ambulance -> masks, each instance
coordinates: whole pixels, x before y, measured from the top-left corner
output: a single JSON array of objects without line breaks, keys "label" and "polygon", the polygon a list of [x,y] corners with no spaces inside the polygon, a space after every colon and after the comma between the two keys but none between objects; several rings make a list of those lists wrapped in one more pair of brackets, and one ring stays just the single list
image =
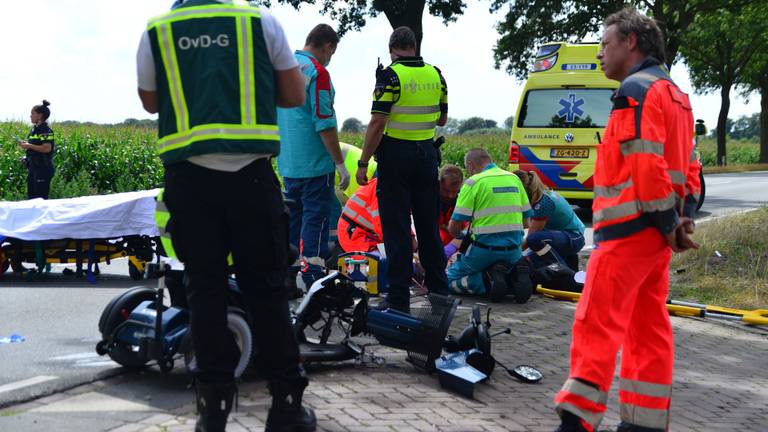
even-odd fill
[{"label": "ambulance", "polygon": [[597,155],[597,146],[600,142],[612,108],[611,96],[620,83],[605,77],[596,58],[600,46],[596,43],[558,43],[546,43],[537,52],[533,69],[530,73],[518,104],[511,136],[509,152],[509,170],[519,169],[536,172],[544,183],[574,204],[590,208],[593,197],[593,176]]}]

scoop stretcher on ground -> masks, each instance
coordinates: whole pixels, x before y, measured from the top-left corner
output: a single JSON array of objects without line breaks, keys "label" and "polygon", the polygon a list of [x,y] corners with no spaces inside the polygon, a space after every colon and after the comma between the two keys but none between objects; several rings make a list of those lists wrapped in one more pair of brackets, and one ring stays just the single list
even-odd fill
[{"label": "scoop stretcher on ground", "polygon": [[[768,325],[768,309],[746,310],[679,301],[675,300],[668,300],[667,305],[668,312],[672,315],[684,317],[696,317],[721,319],[735,321],[740,321],[752,325]],[[557,299],[575,301],[579,300],[581,293],[555,290],[544,288],[538,285],[537,292],[547,297]]]}]

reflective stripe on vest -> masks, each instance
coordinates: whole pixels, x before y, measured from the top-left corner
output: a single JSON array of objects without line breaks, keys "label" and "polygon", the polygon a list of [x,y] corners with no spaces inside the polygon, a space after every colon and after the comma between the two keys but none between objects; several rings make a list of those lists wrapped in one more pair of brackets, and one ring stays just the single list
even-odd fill
[{"label": "reflective stripe on vest", "polygon": [[[154,52],[159,54],[161,61],[156,64],[160,110],[159,153],[165,164],[186,159],[191,156],[222,152],[276,154],[279,150],[279,138],[274,101],[274,76],[262,32],[259,25],[261,16],[258,8],[248,6],[247,2],[239,0],[230,5],[212,1],[208,4],[196,6],[182,6],[149,21],[147,29]],[[231,87],[239,94],[238,100],[227,100]],[[257,101],[257,94],[264,99],[260,105]],[[215,65],[211,64],[212,59],[220,59]]]},{"label": "reflective stripe on vest", "polygon": [[176,258],[175,250],[174,250],[170,234],[166,230],[167,225],[170,218],[170,214],[163,200],[164,189],[161,189],[156,198],[156,207],[154,215],[160,234],[160,239],[166,256],[170,258]]},{"label": "reflective stripe on vest", "polygon": [[436,123],[440,116],[440,108],[439,104],[442,92],[442,86],[439,73],[433,66],[426,64],[420,67],[413,67],[395,63],[391,67],[398,77],[400,84],[400,93],[399,98],[392,107],[384,134],[393,138],[415,141],[434,139]]}]

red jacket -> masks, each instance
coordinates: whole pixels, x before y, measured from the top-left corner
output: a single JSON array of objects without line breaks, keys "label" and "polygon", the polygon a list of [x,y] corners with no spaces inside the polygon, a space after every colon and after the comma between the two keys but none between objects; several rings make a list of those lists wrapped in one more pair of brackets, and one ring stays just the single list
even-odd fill
[{"label": "red jacket", "polygon": [[443,209],[441,205],[441,211],[439,215],[439,223],[440,235],[441,241],[444,246],[451,242],[454,238],[450,233],[447,228],[454,210],[455,206],[451,206],[447,208]]},{"label": "red jacket", "polygon": [[693,118],[689,99],[671,80],[666,70],[654,58],[649,58],[634,68],[613,97],[613,106],[603,141],[599,146],[594,178],[593,227],[596,242],[627,237],[649,226],[657,227],[663,235],[672,231],[677,224],[679,214],[692,216],[700,191],[699,173],[701,168],[695,157],[693,142]]}]

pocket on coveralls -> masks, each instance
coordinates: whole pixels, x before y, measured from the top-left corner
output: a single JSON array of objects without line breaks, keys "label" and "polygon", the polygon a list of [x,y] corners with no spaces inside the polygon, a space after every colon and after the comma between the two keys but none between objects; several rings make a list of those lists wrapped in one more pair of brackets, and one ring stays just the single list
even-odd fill
[{"label": "pocket on coveralls", "polygon": [[[584,320],[586,317],[592,300],[593,294],[597,287],[595,281],[600,273],[609,270],[604,264],[605,255],[598,257],[593,257],[596,261],[593,266],[588,266],[587,271],[587,278],[585,282],[585,286],[582,294],[577,304],[575,315],[575,320]],[[607,278],[603,277],[600,279],[604,280]]]}]

